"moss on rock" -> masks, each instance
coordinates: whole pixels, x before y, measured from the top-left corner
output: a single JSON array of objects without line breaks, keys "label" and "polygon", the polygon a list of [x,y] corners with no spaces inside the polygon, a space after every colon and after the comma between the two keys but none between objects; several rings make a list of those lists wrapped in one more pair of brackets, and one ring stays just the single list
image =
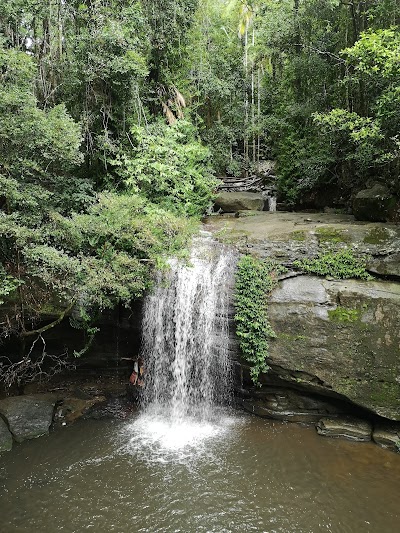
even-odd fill
[{"label": "moss on rock", "polygon": [[320,227],[316,229],[316,234],[320,243],[347,243],[350,241],[350,237],[346,231],[332,227]]},{"label": "moss on rock", "polygon": [[390,233],[388,229],[384,227],[372,227],[364,237],[363,242],[369,244],[383,244],[389,241],[391,237]]},{"label": "moss on rock", "polygon": [[342,323],[347,322],[351,322],[349,323],[355,322],[359,320],[362,312],[358,309],[349,309],[344,307],[338,306],[337,308],[332,310],[328,310],[328,315],[331,321]]}]

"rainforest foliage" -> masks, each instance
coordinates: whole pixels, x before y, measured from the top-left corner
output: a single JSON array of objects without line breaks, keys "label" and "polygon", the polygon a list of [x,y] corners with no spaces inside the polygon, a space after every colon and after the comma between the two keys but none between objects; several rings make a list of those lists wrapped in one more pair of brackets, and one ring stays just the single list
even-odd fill
[{"label": "rainforest foliage", "polygon": [[177,83],[185,89],[195,104],[203,139],[209,144],[218,173],[256,172],[259,160],[272,159],[277,162],[278,187],[283,201],[295,206],[304,195],[320,190],[348,198],[363,187],[370,180],[380,180],[395,192],[399,192],[400,81],[399,76],[400,54],[400,0],[257,0],[221,2],[203,0],[188,38],[193,42],[182,65],[188,64]]},{"label": "rainforest foliage", "polygon": [[10,309],[1,326],[4,334],[29,335],[37,326],[36,319],[50,299],[63,311],[73,309],[74,324],[89,329],[97,312],[141,294],[150,283],[152,269],[186,242],[194,224],[190,221],[209,209],[217,183],[214,175],[255,173],[264,159],[276,160],[279,192],[287,203],[294,205],[308,192],[333,188],[346,198],[372,178],[385,182],[394,192],[399,192],[400,116],[400,0],[3,0],[0,15],[0,298]]},{"label": "rainforest foliage", "polygon": [[153,269],[162,265],[165,257],[178,253],[185,247],[193,227],[191,217],[198,217],[209,208],[217,182],[213,176],[209,150],[200,140],[196,127],[182,116],[186,103],[169,72],[169,64],[175,64],[196,7],[196,2],[182,1],[165,3],[114,0],[79,2],[5,0],[0,16],[0,299],[6,307],[1,337],[16,335],[23,339],[41,334],[40,319],[44,315],[70,314],[73,325],[93,334],[93,323],[100,312],[121,302],[127,305],[149,286]]}]

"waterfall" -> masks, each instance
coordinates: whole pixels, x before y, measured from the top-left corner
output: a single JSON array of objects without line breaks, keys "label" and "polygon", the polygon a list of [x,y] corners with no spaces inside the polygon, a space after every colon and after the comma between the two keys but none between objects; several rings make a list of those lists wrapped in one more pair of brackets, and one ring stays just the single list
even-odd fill
[{"label": "waterfall", "polygon": [[209,420],[216,405],[229,402],[231,392],[231,363],[228,352],[229,335],[228,326],[229,296],[232,289],[236,261],[233,252],[212,240],[211,235],[203,231],[201,236],[195,239],[188,263],[176,260],[171,261],[169,271],[159,274],[155,289],[146,297],[142,327],[142,357],[144,361],[146,374],[142,402],[144,410],[174,421],[181,421],[189,417],[198,420]]},{"label": "waterfall", "polygon": [[271,212],[276,212],[277,202],[277,198],[274,196],[269,196],[268,199],[268,210]]}]

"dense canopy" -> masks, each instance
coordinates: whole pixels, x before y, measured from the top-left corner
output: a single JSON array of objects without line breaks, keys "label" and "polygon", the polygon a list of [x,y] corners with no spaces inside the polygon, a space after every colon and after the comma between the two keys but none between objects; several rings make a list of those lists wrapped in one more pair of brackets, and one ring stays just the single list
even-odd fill
[{"label": "dense canopy", "polygon": [[73,323],[93,334],[95,317],[104,309],[141,295],[151,282],[152,269],[162,264],[167,256],[183,249],[196,219],[210,208],[218,182],[214,176],[257,174],[261,161],[276,160],[277,187],[282,201],[295,208],[303,198],[324,191],[327,205],[333,197],[347,201],[371,179],[379,179],[394,193],[400,193],[400,61],[399,0],[53,0],[3,0],[0,16],[0,300],[12,309],[2,325],[2,337],[16,334],[22,338],[36,331],[41,312],[49,299],[57,301],[62,313],[73,309]]}]

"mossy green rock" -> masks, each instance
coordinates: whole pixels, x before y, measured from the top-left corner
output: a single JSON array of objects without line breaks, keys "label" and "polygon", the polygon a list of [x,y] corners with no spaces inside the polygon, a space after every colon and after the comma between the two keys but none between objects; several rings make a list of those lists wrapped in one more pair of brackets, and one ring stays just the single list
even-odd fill
[{"label": "mossy green rock", "polygon": [[285,264],[314,258],[321,253],[325,253],[327,248],[339,250],[348,247],[358,256],[365,259],[367,270],[380,275],[400,278],[400,226],[388,223],[356,222],[353,216],[322,213],[288,213],[252,212],[250,217],[233,217],[229,215],[208,218],[208,222],[215,231],[218,238],[235,245],[242,253],[251,253],[262,258],[274,259]]},{"label": "mossy green rock", "polygon": [[55,403],[55,398],[45,394],[39,395],[22,396],[10,397],[0,401],[0,414],[7,420],[9,428],[16,441],[21,442],[28,439],[32,439],[40,436],[48,434],[52,421]]},{"label": "mossy green rock", "polygon": [[284,280],[272,294],[269,305],[269,319],[278,337],[270,342],[268,365],[279,378],[297,388],[347,400],[389,419],[400,420],[400,284],[385,282],[373,282],[349,280],[331,281],[316,277],[301,276]]}]

